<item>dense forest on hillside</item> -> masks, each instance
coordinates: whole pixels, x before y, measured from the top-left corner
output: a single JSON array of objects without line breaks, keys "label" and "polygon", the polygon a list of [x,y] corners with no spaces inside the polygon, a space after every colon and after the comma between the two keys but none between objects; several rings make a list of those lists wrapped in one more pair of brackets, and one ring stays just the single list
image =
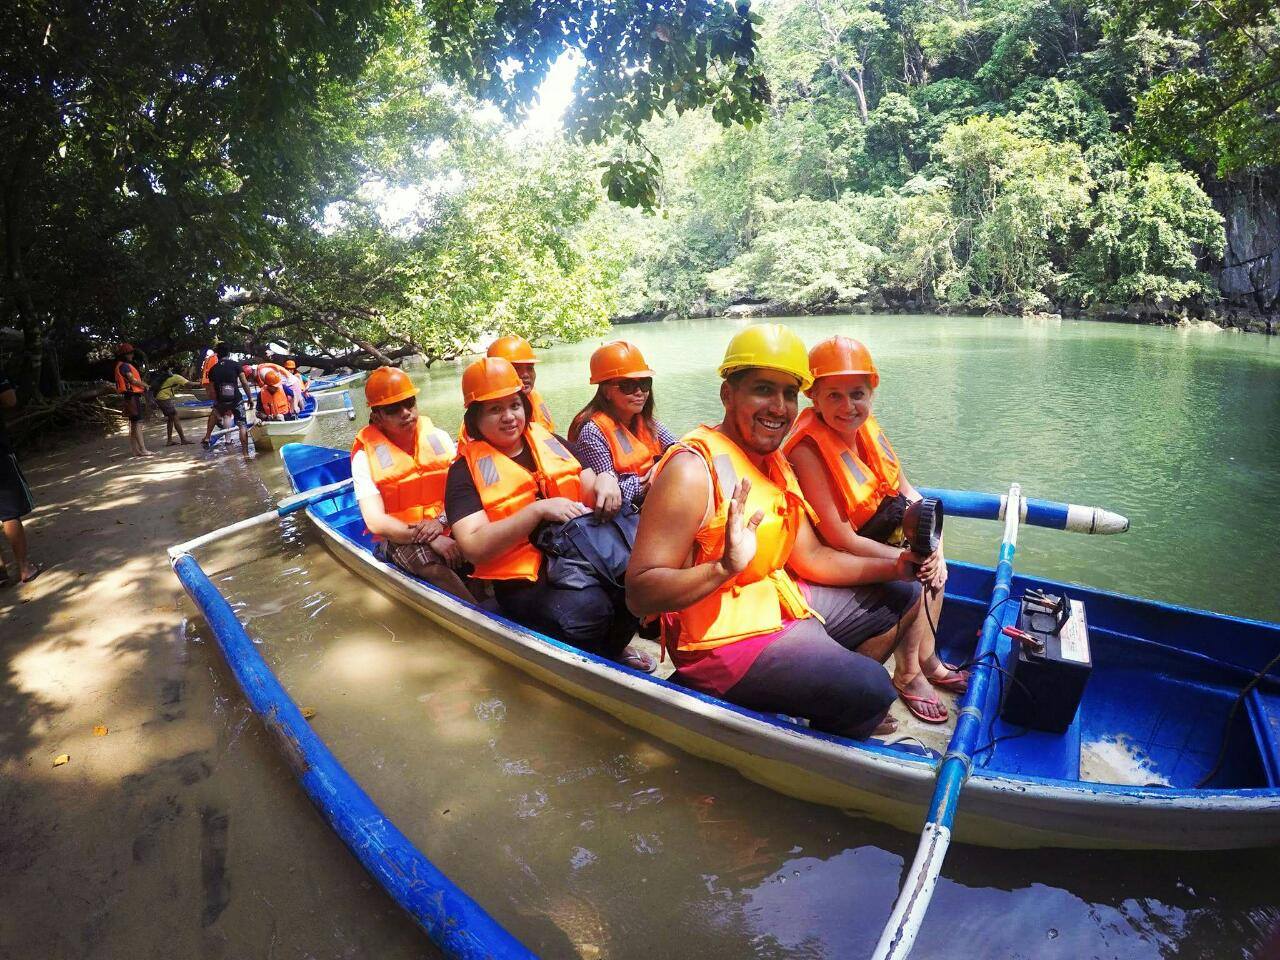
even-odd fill
[{"label": "dense forest on hillside", "polygon": [[[1266,102],[1212,110],[1211,96],[1232,100],[1215,78],[1212,43],[1169,27],[1159,8],[1100,0],[762,0],[760,61],[773,95],[765,122],[723,129],[694,114],[667,117],[646,129],[648,144],[665,174],[659,217],[603,206],[596,213],[600,235],[617,239],[620,313],[708,312],[738,302],[772,301],[784,312],[850,304],[986,311],[1088,309],[1114,311],[1141,304],[1164,316],[1217,304],[1222,263],[1271,254],[1252,287],[1228,291],[1238,305],[1268,313],[1280,294],[1277,64],[1280,16],[1274,9],[1240,41],[1267,52],[1271,71],[1250,85],[1270,90]],[[1252,216],[1234,224],[1231,251],[1223,213],[1242,197],[1255,200]],[[1221,8],[1224,19],[1244,9]]]},{"label": "dense forest on hillside", "polygon": [[[113,342],[130,339],[151,359],[189,362],[217,338],[249,354],[275,350],[322,369],[456,356],[499,328],[546,342],[599,332],[611,317],[709,311],[747,302],[808,310],[847,306],[1012,311],[1146,305],[1158,315],[1230,307],[1274,316],[1280,284],[1280,14],[1263,0],[1229,0],[1188,8],[1174,0],[643,0],[415,0],[323,0],[277,10],[252,0],[131,0],[110,4],[19,2],[0,10],[0,125],[6,146],[0,173],[5,272],[0,281],[0,364],[34,397],[101,374]],[[523,125],[541,84],[569,50],[578,68],[562,136],[533,136]]]}]

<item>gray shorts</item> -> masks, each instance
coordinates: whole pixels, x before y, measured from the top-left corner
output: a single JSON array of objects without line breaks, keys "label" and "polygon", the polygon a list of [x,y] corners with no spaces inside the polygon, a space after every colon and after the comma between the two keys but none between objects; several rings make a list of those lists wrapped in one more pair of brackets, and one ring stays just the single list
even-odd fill
[{"label": "gray shorts", "polygon": [[761,652],[743,677],[724,695],[727,700],[756,710],[808,718],[815,729],[855,738],[867,737],[897,698],[896,690],[881,663],[856,651],[865,641],[891,630],[919,600],[921,587],[917,582],[896,581],[846,589],[807,584],[809,605],[823,619],[809,618],[793,625]]}]

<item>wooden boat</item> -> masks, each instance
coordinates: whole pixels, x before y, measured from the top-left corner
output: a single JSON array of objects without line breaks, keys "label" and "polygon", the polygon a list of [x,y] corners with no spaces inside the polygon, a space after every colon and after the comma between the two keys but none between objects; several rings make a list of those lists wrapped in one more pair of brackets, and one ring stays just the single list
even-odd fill
[{"label": "wooden boat", "polygon": [[[1013,597],[1032,587],[1083,600],[1089,620],[1094,669],[1075,720],[1063,735],[1024,730],[998,720],[1000,684],[994,683],[980,709],[991,746],[978,750],[957,816],[955,834],[962,841],[1005,847],[1057,846],[1095,848],[1226,849],[1280,845],[1280,683],[1256,675],[1280,649],[1280,626],[1015,575]],[[916,742],[853,741],[815,732],[799,721],[750,711],[569,647],[447,595],[375,558],[350,488],[306,509],[335,556],[360,576],[458,635],[549,684],[700,757],[730,765],[749,778],[791,796],[860,813],[917,832],[934,785],[938,754]],[[971,654],[996,576],[990,568],[951,561],[939,641],[940,651],[953,662]],[[294,490],[307,491],[350,477],[348,451],[291,443],[281,453]],[[1128,766],[1116,775],[1099,774],[1091,758],[1111,756]],[[1005,637],[996,651],[1006,669],[1013,654]],[[1016,603],[991,613],[1012,624]],[[1195,785],[1217,767],[1206,787]]]},{"label": "wooden boat", "polygon": [[360,380],[367,374],[363,371],[358,371],[348,374],[338,374],[313,378],[308,382],[308,392],[315,394],[349,386]]},{"label": "wooden boat", "polygon": [[268,450],[277,449],[288,443],[299,442],[309,434],[318,419],[315,415],[318,401],[314,396],[307,396],[300,416],[294,420],[272,421],[257,419],[249,431],[257,450]]},{"label": "wooden boat", "polygon": [[[346,387],[365,377],[365,372],[359,371],[349,374],[315,378],[309,382],[308,391],[312,396]],[[202,388],[198,398],[174,402],[180,419],[203,419],[207,417],[212,407],[212,401],[205,397]]]}]

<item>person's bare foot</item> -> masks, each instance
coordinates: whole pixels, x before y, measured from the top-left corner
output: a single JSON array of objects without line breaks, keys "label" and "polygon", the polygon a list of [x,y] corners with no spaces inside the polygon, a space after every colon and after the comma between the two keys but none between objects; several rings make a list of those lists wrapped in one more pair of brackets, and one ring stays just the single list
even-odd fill
[{"label": "person's bare foot", "polygon": [[166,446],[172,446],[179,445],[178,441],[171,440],[166,442]]},{"label": "person's bare foot", "polygon": [[889,735],[897,731],[899,725],[897,719],[891,716],[886,716],[884,719],[872,732],[871,736],[884,736]]}]

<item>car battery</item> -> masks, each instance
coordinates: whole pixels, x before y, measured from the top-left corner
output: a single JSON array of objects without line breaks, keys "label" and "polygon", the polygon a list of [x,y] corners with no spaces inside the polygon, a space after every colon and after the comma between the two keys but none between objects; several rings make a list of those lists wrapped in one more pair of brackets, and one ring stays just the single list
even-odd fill
[{"label": "car battery", "polygon": [[1036,642],[1018,641],[1010,678],[1006,678],[1006,688],[1000,717],[1008,723],[1048,732],[1063,733],[1068,729],[1076,714],[1092,669],[1092,662],[1084,604],[1079,600],[1030,591],[1021,599],[1017,627]]}]

